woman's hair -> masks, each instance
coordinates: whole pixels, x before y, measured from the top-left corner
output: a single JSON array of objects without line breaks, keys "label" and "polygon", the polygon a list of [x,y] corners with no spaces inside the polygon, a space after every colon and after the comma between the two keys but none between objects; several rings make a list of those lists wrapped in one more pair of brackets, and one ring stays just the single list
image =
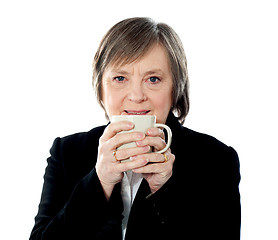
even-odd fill
[{"label": "woman's hair", "polygon": [[113,26],[106,34],[103,38],[95,55],[93,66],[93,84],[99,104],[104,108],[102,101],[102,80],[103,74],[107,66],[111,64],[122,65],[130,63],[140,58],[156,43],[158,43],[165,47],[169,57],[173,80],[172,105],[171,111],[174,112],[180,122],[184,123],[185,118],[189,110],[189,95],[188,91],[189,85],[186,58],[181,40],[173,29],[165,23],[157,23],[149,18],[141,18],[130,18],[122,21]]}]

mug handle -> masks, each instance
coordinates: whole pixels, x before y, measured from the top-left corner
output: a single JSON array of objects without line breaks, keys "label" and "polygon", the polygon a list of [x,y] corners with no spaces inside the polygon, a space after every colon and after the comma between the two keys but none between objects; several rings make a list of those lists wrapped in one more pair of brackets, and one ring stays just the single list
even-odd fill
[{"label": "mug handle", "polygon": [[171,144],[172,140],[172,132],[170,128],[166,125],[164,124],[156,123],[155,122],[154,127],[160,127],[166,129],[167,133],[168,139],[166,146],[161,150],[156,152],[157,153],[163,153],[167,151]]}]

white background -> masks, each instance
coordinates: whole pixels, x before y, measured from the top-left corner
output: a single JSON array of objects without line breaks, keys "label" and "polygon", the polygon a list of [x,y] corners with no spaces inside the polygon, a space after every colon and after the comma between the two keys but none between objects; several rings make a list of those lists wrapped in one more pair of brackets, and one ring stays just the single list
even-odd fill
[{"label": "white background", "polygon": [[190,83],[191,109],[185,124],[189,128],[210,134],[236,149],[240,157],[242,180],[240,185],[242,206],[242,240],[257,239],[278,240],[278,227],[277,121],[277,76],[278,39],[277,35],[278,11],[275,1],[216,0],[166,1],[89,1],[77,0],[19,1],[8,0],[0,2],[0,102],[1,106],[0,143],[0,215],[1,221],[0,240],[28,239],[38,207],[48,152],[55,137],[87,130],[106,123],[103,112],[97,104],[91,87],[92,61],[99,42],[107,30],[118,21],[128,17],[147,16],[169,24],[174,28],[183,41],[188,60]]}]

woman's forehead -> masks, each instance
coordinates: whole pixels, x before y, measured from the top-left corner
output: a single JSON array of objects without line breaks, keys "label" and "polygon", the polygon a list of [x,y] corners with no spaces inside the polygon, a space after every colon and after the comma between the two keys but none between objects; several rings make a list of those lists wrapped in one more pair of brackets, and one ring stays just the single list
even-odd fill
[{"label": "woman's forehead", "polygon": [[156,44],[151,48],[143,54],[139,56],[135,56],[128,58],[129,57],[123,58],[119,57],[109,64],[106,69],[108,69],[111,71],[119,73],[126,73],[131,71],[129,70],[135,67],[135,66],[140,67],[144,69],[144,71],[149,72],[157,73],[165,71],[170,69],[170,62],[167,51],[166,51],[165,47],[159,44]]}]

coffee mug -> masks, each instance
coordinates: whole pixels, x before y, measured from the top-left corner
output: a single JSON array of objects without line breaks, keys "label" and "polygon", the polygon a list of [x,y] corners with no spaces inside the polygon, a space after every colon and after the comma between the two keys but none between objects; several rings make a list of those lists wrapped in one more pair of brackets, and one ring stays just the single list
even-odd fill
[{"label": "coffee mug", "polygon": [[[118,134],[129,132],[142,132],[146,134],[147,129],[155,127],[159,128],[163,128],[166,130],[167,134],[167,142],[165,147],[161,150],[156,152],[157,153],[165,153],[170,146],[172,141],[172,132],[170,128],[166,125],[164,124],[156,123],[156,116],[154,115],[142,115],[144,116],[138,115],[113,115],[111,121],[112,123],[122,121],[129,121],[133,123],[134,124],[134,128],[128,131],[123,131]],[[124,149],[129,148],[136,147],[136,143],[135,142],[131,142],[131,143],[124,144],[121,146],[116,149]],[[127,161],[128,159],[124,160],[122,161]]]}]

